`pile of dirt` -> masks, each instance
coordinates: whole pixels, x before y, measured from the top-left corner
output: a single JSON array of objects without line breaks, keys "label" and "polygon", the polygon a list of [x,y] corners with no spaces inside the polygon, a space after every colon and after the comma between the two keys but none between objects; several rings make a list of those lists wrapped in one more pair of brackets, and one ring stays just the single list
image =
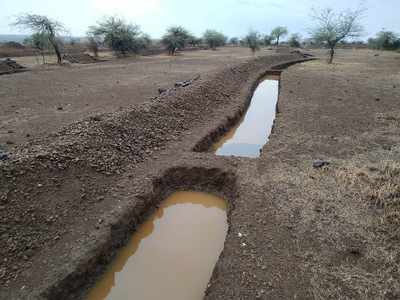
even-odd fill
[{"label": "pile of dirt", "polygon": [[99,60],[92,56],[86,53],[75,53],[73,54],[65,54],[63,55],[63,59],[72,63],[86,64],[95,63],[99,61]]},{"label": "pile of dirt", "polygon": [[22,71],[26,69],[26,68],[20,65],[15,61],[11,59],[7,58],[6,59],[0,60],[0,75],[4,74],[8,74]]}]

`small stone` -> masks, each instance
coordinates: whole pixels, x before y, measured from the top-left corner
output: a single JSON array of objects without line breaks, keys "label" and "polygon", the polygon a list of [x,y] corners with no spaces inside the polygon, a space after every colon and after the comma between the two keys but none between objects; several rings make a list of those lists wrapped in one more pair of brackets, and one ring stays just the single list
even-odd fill
[{"label": "small stone", "polygon": [[375,98],[375,101],[380,101],[380,98]]},{"label": "small stone", "polygon": [[60,111],[64,109],[63,108],[62,106],[58,106],[57,109],[58,110]]},{"label": "small stone", "polygon": [[167,90],[163,88],[158,88],[159,95],[160,94],[162,94],[166,92]]},{"label": "small stone", "polygon": [[325,160],[318,160],[320,159],[316,160],[313,163],[313,167],[316,168],[322,168],[322,167],[330,165],[330,162]]},{"label": "small stone", "polygon": [[3,161],[9,159],[9,155],[5,152],[1,150],[0,151],[0,161]]}]

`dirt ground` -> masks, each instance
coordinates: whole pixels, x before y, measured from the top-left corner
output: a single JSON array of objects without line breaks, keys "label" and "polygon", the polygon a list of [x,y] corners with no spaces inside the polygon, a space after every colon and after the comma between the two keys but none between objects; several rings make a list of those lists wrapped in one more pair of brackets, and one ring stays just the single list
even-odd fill
[{"label": "dirt ground", "polygon": [[[247,49],[236,47],[218,49],[218,51],[190,51],[174,57],[170,57],[165,55],[120,59],[89,65],[82,65],[74,64],[66,67],[50,66],[37,66],[34,57],[16,57],[17,62],[33,69],[23,74],[0,76],[0,147],[9,149],[15,144],[19,144],[33,138],[41,137],[58,130],[63,126],[88,116],[106,112],[110,112],[133,105],[145,102],[158,95],[158,88],[168,88],[173,87],[175,82],[189,80],[197,76],[244,61],[252,57],[251,53]],[[265,49],[264,54],[269,52]]]},{"label": "dirt ground", "polygon": [[[10,159],[0,162],[0,235],[2,244],[0,265],[1,299],[79,299],[130,234],[165,197],[177,190],[195,190],[213,193],[227,199],[229,229],[223,252],[216,266],[206,293],[205,299],[398,299],[400,295],[400,253],[398,249],[400,214],[400,150],[399,146],[400,98],[400,54],[359,50],[338,51],[336,63],[330,66],[320,60],[294,65],[283,71],[277,116],[273,132],[259,159],[219,157],[209,152],[197,152],[192,150],[206,150],[243,112],[259,79],[273,66],[304,60],[297,54],[270,54],[260,59],[244,63],[239,59],[228,68],[216,67],[189,86],[119,111],[81,120],[55,133],[16,147]],[[312,168],[316,158],[330,161],[329,165],[322,168]],[[323,51],[313,51],[317,55],[323,55]]]}]

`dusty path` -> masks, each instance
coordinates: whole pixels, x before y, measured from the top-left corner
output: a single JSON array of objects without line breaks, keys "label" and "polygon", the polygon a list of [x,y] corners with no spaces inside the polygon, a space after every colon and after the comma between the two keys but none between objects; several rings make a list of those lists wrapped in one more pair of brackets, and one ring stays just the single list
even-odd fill
[{"label": "dusty path", "polygon": [[[45,68],[35,67],[32,71],[24,73],[0,76],[0,148],[12,148],[15,144],[19,144],[34,138],[42,137],[58,130],[63,126],[79,120],[90,115],[115,111],[119,109],[145,102],[158,95],[158,88],[171,88],[175,82],[191,79],[198,75],[205,74],[218,69],[242,62],[252,57],[248,49],[236,47],[230,48],[222,48],[217,51],[190,51],[174,57],[164,55],[114,60],[109,62],[87,65],[73,65],[69,67],[49,67]],[[265,49],[260,55],[268,53]],[[23,64],[24,60],[17,58]]]},{"label": "dusty path", "polygon": [[[0,278],[4,287],[0,299],[39,297],[54,299],[75,299],[83,293],[82,283],[87,283],[125,238],[127,233],[140,223],[157,203],[176,190],[196,190],[214,193],[228,200],[230,227],[224,250],[216,267],[205,299],[397,299],[400,295],[399,277],[400,253],[398,248],[400,152],[399,143],[400,97],[398,84],[400,80],[399,54],[342,51],[335,66],[328,66],[319,61],[292,66],[282,74],[279,110],[274,131],[260,159],[217,157],[211,153],[191,151],[201,140],[211,142],[227,119],[243,109],[257,79],[272,65],[300,58],[293,55],[271,56],[255,62],[228,69],[207,80],[203,78],[188,88],[179,90],[174,94],[120,113],[106,115],[97,120],[86,120],[70,126],[61,132],[17,151],[14,160],[0,164],[0,183],[2,230],[0,236],[7,247],[3,248]],[[326,169],[313,169],[312,161],[321,158],[332,162]]]}]

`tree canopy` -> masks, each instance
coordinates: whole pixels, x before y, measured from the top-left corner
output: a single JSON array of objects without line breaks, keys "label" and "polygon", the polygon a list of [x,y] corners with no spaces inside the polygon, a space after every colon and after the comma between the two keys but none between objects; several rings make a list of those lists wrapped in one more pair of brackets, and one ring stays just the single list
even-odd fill
[{"label": "tree canopy", "polygon": [[315,10],[312,16],[316,26],[310,30],[312,37],[317,43],[324,44],[330,48],[330,54],[329,63],[332,63],[334,55],[334,49],[338,43],[348,38],[355,38],[360,36],[363,32],[363,28],[359,21],[365,11],[362,9],[352,10],[336,13],[332,8],[326,8],[319,11]]},{"label": "tree canopy", "polygon": [[215,30],[209,30],[206,30],[203,36],[203,39],[204,41],[210,48],[215,50],[218,47],[222,46],[226,44],[227,38],[224,34]]},{"label": "tree canopy", "polygon": [[300,34],[295,33],[293,34],[289,37],[289,38],[288,42],[290,47],[296,48],[300,48],[301,46],[301,38]]},{"label": "tree canopy", "polygon": [[275,27],[271,32],[271,36],[273,40],[276,40],[276,44],[278,47],[280,39],[288,34],[288,29],[286,27],[282,26],[277,26],[279,27]]},{"label": "tree canopy", "polygon": [[376,36],[375,38],[371,38],[368,40],[368,44],[370,48],[384,50],[395,50],[400,48],[400,40],[399,35],[391,31],[380,31]]},{"label": "tree canopy", "polygon": [[96,37],[99,39],[109,47],[118,55],[122,55],[124,56],[129,53],[138,53],[147,45],[149,40],[149,36],[142,33],[139,26],[130,24],[126,22],[122,19],[114,16],[111,16],[101,21],[95,26],[91,26],[87,35]]},{"label": "tree canopy", "polygon": [[248,33],[245,38],[246,45],[250,48],[253,53],[253,54],[258,50],[260,49],[260,44],[261,38],[260,40],[260,35],[257,31],[251,30]]},{"label": "tree canopy", "polygon": [[172,26],[167,29],[167,31],[162,38],[161,42],[167,49],[170,55],[174,55],[177,49],[181,49],[184,48],[188,41],[191,36],[191,35],[188,30],[187,30],[181,26]]},{"label": "tree canopy", "polygon": [[58,63],[60,64],[62,63],[62,59],[59,39],[57,38],[61,32],[66,32],[65,27],[59,22],[51,19],[46,16],[42,15],[32,14],[25,14],[18,17],[12,25],[25,28],[32,30],[35,34],[39,34],[43,37],[47,37],[48,41],[53,48],[57,56]]}]

